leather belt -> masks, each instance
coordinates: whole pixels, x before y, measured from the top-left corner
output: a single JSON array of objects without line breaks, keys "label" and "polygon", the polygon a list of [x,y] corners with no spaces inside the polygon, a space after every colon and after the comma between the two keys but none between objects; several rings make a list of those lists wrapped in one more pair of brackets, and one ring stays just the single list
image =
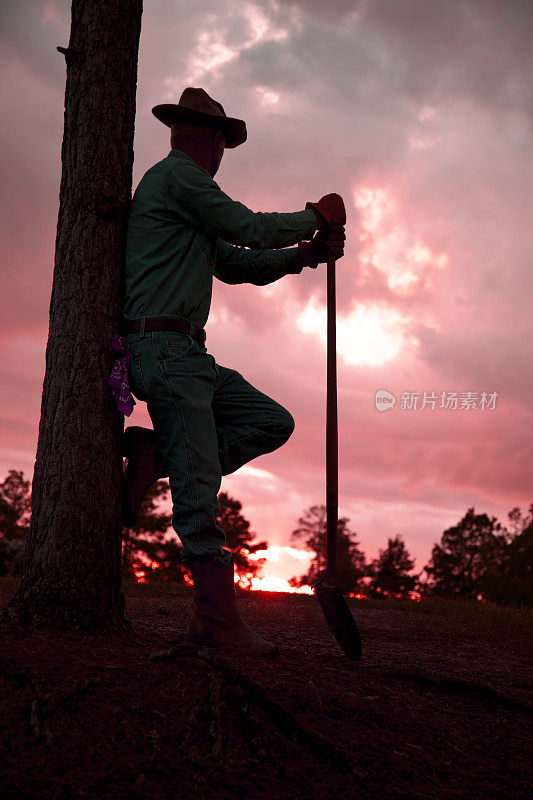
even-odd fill
[{"label": "leather belt", "polygon": [[[150,318],[148,317],[143,319],[145,323],[144,327],[144,331],[163,330],[178,331],[188,334],[199,341],[201,344],[205,344],[206,336],[205,329],[198,327],[185,318],[164,318],[158,317]],[[133,320],[121,320],[120,327],[122,335],[141,331],[141,319]]]}]

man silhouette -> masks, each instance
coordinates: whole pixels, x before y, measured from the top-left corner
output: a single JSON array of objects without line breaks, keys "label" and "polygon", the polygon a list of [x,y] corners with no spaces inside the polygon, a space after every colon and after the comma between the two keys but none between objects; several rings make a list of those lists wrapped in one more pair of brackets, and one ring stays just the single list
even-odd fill
[{"label": "man silhouette", "polygon": [[245,624],[236,607],[233,554],[224,547],[226,533],[214,522],[220,509],[217,497],[223,475],[229,474],[259,455],[274,451],[286,442],[294,430],[294,419],[284,407],[252,386],[238,371],[219,365],[206,349],[204,327],[209,314],[213,276],[228,284],[251,283],[261,286],[326,261],[328,247],[338,259],[343,256],[345,211],[341,196],[332,193],[294,213],[255,213],[223,192],[213,179],[226,148],[235,148],[247,140],[246,124],[241,120],[227,117],[221,105],[200,88],[186,88],[177,104],[156,105],[152,113],[171,129],[171,153],[146,172],[133,195],[128,221],[123,326],[132,354],[128,375],[132,393],[147,404],[154,431],[132,426],[124,432],[124,453],[128,458],[125,474],[124,523],[133,526],[146,491],[157,479],[168,475],[173,501],[172,525],[183,545],[183,559],[195,584],[195,611],[188,634],[193,642],[273,658],[280,649],[260,637]]}]

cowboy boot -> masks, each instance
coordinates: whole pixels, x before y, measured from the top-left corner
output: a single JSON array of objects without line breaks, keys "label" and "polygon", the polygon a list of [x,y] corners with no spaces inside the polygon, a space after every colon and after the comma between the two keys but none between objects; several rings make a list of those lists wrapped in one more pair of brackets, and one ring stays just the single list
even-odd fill
[{"label": "cowboy boot", "polygon": [[278,657],[280,652],[277,646],[263,639],[245,624],[237,608],[234,578],[234,562],[232,557],[230,563],[226,565],[207,558],[194,559],[188,566],[195,588],[195,613],[189,626],[188,637],[191,642],[200,645],[208,645],[222,650],[273,659]]},{"label": "cowboy boot", "polygon": [[123,495],[122,520],[125,527],[132,527],[136,524],[138,513],[147,492],[158,479],[167,475],[161,456],[157,448],[154,431],[137,426],[130,426],[124,431],[122,439],[122,453],[128,458],[123,474]]}]

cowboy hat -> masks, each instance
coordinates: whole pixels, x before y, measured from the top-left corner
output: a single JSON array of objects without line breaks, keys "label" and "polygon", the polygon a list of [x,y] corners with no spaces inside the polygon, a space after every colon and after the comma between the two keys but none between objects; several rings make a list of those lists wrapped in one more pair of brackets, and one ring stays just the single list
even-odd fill
[{"label": "cowboy hat", "polygon": [[154,107],[151,111],[157,119],[170,127],[173,122],[189,122],[211,126],[222,130],[226,136],[225,148],[233,148],[245,142],[247,138],[246,123],[241,120],[227,117],[221,104],[214,100],[201,88],[188,87],[183,91],[178,104],[161,104]]}]

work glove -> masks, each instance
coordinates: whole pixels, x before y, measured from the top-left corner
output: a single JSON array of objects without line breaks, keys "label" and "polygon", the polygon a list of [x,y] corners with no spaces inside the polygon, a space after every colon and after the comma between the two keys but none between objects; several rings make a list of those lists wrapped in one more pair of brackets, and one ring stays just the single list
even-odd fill
[{"label": "work glove", "polygon": [[318,263],[326,263],[330,251],[336,260],[340,258],[344,255],[344,244],[346,239],[344,226],[338,225],[328,225],[316,233],[311,241],[302,241],[298,243],[298,252],[300,260],[303,264],[315,269],[318,265]]},{"label": "work glove", "polygon": [[346,211],[342,197],[335,193],[331,193],[322,197],[317,203],[307,202],[305,208],[312,209],[317,217],[317,226],[319,231],[327,225],[332,225],[341,226],[346,224]]}]

